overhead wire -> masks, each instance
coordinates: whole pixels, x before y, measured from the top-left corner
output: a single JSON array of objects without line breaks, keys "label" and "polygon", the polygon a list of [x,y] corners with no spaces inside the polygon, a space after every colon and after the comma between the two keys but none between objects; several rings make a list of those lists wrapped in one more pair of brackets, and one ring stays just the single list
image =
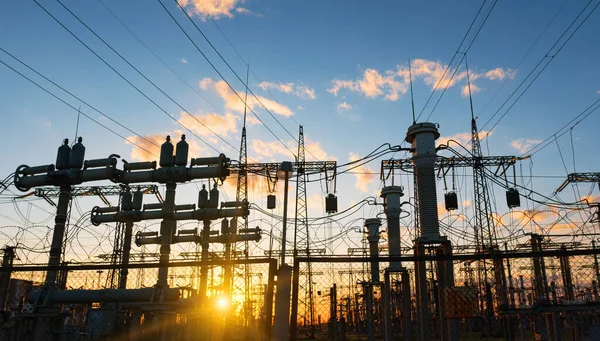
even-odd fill
[{"label": "overhead wire", "polygon": [[[483,130],[502,110],[516,95],[516,97],[499,118],[488,131],[492,131],[522,97],[544,71],[561,51],[582,26],[600,5],[600,1],[592,8],[577,26],[561,44],[561,41],[577,21],[585,12],[587,8],[591,5],[594,0],[590,0],[571,23],[559,37],[552,46],[530,72],[501,105],[480,129]],[[558,48],[554,53],[553,50],[560,44]],[[486,138],[487,136],[482,137]]]},{"label": "overhead wire", "polygon": [[[462,55],[456,66],[452,75],[445,83],[442,83],[443,77],[439,80],[422,110],[418,115],[417,120],[421,115],[435,92],[441,84],[445,84],[450,85],[461,65],[466,55],[470,50],[484,26],[496,5],[499,0],[494,0],[492,4],[487,11],[473,36],[469,41],[468,45],[464,51],[460,51],[475,22],[479,16],[483,7],[488,1],[484,0],[472,23],[456,51],[453,58],[453,61],[457,55]],[[443,86],[442,92],[438,98],[435,105],[432,109],[426,120],[429,120],[438,106],[443,96],[449,87],[450,86]],[[449,63],[444,74],[445,75],[450,68],[450,64]]]},{"label": "overhead wire", "polygon": [[[98,109],[60,85],[44,75],[17,57],[1,47],[0,46],[0,50],[6,54],[28,69],[60,89],[74,98],[87,106],[112,122],[123,128],[129,132],[135,135],[149,143],[155,145],[156,147],[160,147],[159,145],[136,132],[121,123]],[[133,141],[125,140],[128,142],[133,144]],[[144,151],[148,151],[144,149]]]},{"label": "overhead wire", "polygon": [[[199,53],[200,53],[213,69],[226,84],[246,107],[281,144],[286,149],[296,158],[298,157],[265,123],[243,99],[240,95],[226,79],[214,64],[202,50],[198,46],[187,32],[163,3],[161,0],[157,0],[165,11],[182,32],[194,46]],[[182,8],[179,2],[175,1],[178,6],[185,15],[217,53],[229,68],[235,75],[239,79],[241,83],[245,85],[244,81],[239,76],[224,59],[218,51],[212,44],[191,18],[187,12]],[[291,136],[293,140],[297,142],[296,139],[264,105],[248,87],[248,91],[274,120]]]},{"label": "overhead wire", "polygon": [[[40,89],[53,97],[67,106],[76,111],[80,109],[76,107],[67,102],[49,90],[45,88],[35,81],[25,75],[8,64],[2,60],[0,60],[0,63],[31,83]],[[134,145],[142,150],[146,151],[150,154],[157,156],[157,155],[146,149],[131,141],[126,137],[122,135],[95,119],[89,115],[82,111],[81,110],[81,115],[82,115],[98,125],[119,137],[125,141]]]},{"label": "overhead wire", "polygon": [[155,106],[166,115],[172,119],[176,123],[209,147],[210,148],[219,153],[221,152],[215,148],[215,147],[208,143],[197,134],[188,128],[162,107],[154,100],[136,86],[128,79],[124,75],[118,71],[109,63],[84,42],[58,19],[36,0],[33,0],[38,6],[56,22],[62,27],[72,36],[92,53],[121,78]]},{"label": "overhead wire", "polygon": [[[60,0],[55,0],[67,11],[80,23],[114,53],[148,82],[156,89],[190,117],[227,145],[232,148],[237,152],[239,152],[239,150],[192,114],[173,98],[151,80],[128,60],[101,37],[90,27],[84,22]],[[198,139],[217,152],[219,151],[201,138],[197,134],[193,133]],[[182,124],[181,124],[185,129],[192,133],[193,132]]]}]

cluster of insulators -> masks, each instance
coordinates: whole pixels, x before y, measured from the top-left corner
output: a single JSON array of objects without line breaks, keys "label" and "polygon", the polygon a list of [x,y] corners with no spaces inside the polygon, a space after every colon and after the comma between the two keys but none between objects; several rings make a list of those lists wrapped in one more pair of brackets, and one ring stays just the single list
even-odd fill
[{"label": "cluster of insulators", "polygon": [[[520,196],[518,190],[515,188],[510,188],[506,192],[506,199],[507,205],[510,209],[520,207]],[[449,192],[444,195],[445,203],[445,207],[447,211],[450,211],[458,209],[458,200],[456,192]]]},{"label": "cluster of insulators", "polygon": [[210,197],[208,192],[206,189],[206,185],[203,185],[201,190],[199,191],[198,202],[198,208],[217,208],[219,203],[219,191],[217,188],[216,182],[213,187],[210,191]]},{"label": "cluster of insulators", "polygon": [[143,194],[139,189],[132,193],[128,190],[122,193],[121,202],[121,211],[130,211],[134,210],[138,211],[142,210]]},{"label": "cluster of insulators", "polygon": [[185,139],[185,135],[183,134],[180,141],[176,145],[175,150],[175,154],[173,154],[174,149],[170,136],[166,136],[166,141],[161,145],[161,149],[159,163],[160,167],[181,166],[186,166],[188,161],[189,146]]},{"label": "cluster of insulators", "polygon": [[58,149],[57,157],[55,167],[57,170],[72,169],[80,169],[84,166],[85,154],[85,148],[82,143],[82,137],[78,137],[78,142],[72,146],[72,149],[69,145],[69,140],[64,138],[63,143]]}]

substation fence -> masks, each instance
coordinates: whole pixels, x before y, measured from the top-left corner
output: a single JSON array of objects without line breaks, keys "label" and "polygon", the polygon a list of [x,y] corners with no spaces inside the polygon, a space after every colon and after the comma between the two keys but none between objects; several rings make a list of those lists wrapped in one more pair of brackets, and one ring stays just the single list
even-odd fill
[{"label": "substation fence", "polygon": [[600,308],[598,254],[600,250],[592,249],[559,250],[528,252],[497,252],[482,254],[426,254],[422,256],[385,258],[322,257],[316,258],[296,258],[293,270],[291,340],[448,340],[600,340]]},{"label": "substation fence", "polygon": [[[0,276],[10,276],[8,289],[2,292],[5,297],[5,313],[0,318],[0,340],[121,340],[250,340],[254,341],[271,339],[274,300],[274,288],[277,260],[263,258],[231,261],[231,283],[224,283],[224,262],[179,261],[171,262],[168,267],[167,286],[157,286],[158,263],[133,263],[129,265],[125,289],[119,289],[117,278],[122,268],[108,264],[70,264],[52,268],[45,266],[16,266],[8,268],[0,268]],[[56,284],[52,286],[45,284],[46,273],[50,271],[57,271]]]}]

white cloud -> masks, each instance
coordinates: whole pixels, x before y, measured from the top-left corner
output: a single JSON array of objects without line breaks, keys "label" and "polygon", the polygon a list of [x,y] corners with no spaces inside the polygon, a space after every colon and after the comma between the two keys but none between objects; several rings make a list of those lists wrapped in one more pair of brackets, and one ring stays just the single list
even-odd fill
[{"label": "white cloud", "polygon": [[301,110],[305,110],[305,108],[303,106],[299,105],[298,104],[298,108],[297,106],[298,110],[303,111]]},{"label": "white cloud", "polygon": [[[256,138],[251,140],[250,149],[261,159],[267,159],[273,161],[277,159],[284,159],[292,157],[290,152],[297,153],[297,141],[286,141],[285,146],[279,141],[265,141]],[[310,140],[305,137],[305,141],[306,159],[314,161],[318,159],[322,161],[333,161],[337,159],[336,157],[329,154],[323,149],[320,142]]]},{"label": "white cloud", "polygon": [[600,88],[597,92],[597,94],[599,94],[600,96]]},{"label": "white cloud", "polygon": [[[450,140],[452,140],[458,142],[464,146],[466,147],[470,142],[472,138],[472,137],[470,132],[466,132],[464,133],[460,133],[450,136],[442,136],[435,141],[437,142],[438,146],[443,144],[446,145],[448,144]],[[479,134],[479,138],[482,139],[492,134],[492,132],[488,131],[480,131]]]},{"label": "white cloud", "polygon": [[[352,170],[353,174],[356,178],[355,187],[360,191],[364,193],[368,192],[368,186],[376,177],[373,170],[363,165],[358,167],[357,167]],[[356,154],[351,152],[349,155],[349,161],[357,161],[360,157]]]},{"label": "white cloud", "polygon": [[352,105],[351,105],[344,101],[343,103],[337,105],[337,107],[336,107],[338,112],[341,113],[348,110],[352,109]]},{"label": "white cloud", "polygon": [[181,62],[184,64],[188,64],[188,63],[187,59],[183,58],[182,57]]},{"label": "white cloud", "polygon": [[[469,96],[469,89],[468,85],[466,85],[462,87],[461,93],[462,97],[466,97],[465,98]],[[471,83],[471,94],[474,94],[480,92],[481,90],[479,87],[474,84]]]},{"label": "white cloud", "polygon": [[542,142],[541,140],[523,139],[516,139],[518,140],[513,140],[509,145],[518,151],[522,154],[528,151],[533,147],[538,144]]},{"label": "white cloud", "polygon": [[348,89],[348,90],[360,92],[367,97],[374,98],[384,95],[384,99],[394,101],[398,99],[400,95],[406,93],[407,89],[407,85],[395,79],[395,75],[386,72],[385,76],[381,74],[376,70],[372,69],[366,69],[361,77],[355,81],[334,79],[332,82],[332,87],[327,90],[337,96],[340,90],[344,88]]},{"label": "white cloud", "polygon": [[[244,112],[245,105],[240,99],[223,80],[215,81],[210,78],[204,78],[199,84],[202,89],[206,90],[211,89],[217,92],[217,93],[225,102],[226,109],[242,113]],[[290,108],[275,101],[270,100],[261,96],[248,96],[247,103],[248,107],[253,110],[258,107],[262,107],[261,103],[270,111],[285,117],[289,117],[294,114]],[[244,92],[237,91],[238,95]]]},{"label": "white cloud", "polygon": [[253,14],[253,12],[245,8],[238,6],[239,4],[244,3],[244,0],[178,0],[179,4],[184,8],[188,10],[188,12],[199,16],[205,21],[208,17],[215,19],[223,17],[233,18],[234,13],[243,14]]},{"label": "white cloud", "polygon": [[295,95],[302,99],[307,99],[311,100],[316,98],[316,95],[314,89],[303,85],[296,85],[294,82],[282,83],[281,82],[277,83],[264,81],[258,85],[265,91],[271,89],[277,90],[284,93],[289,94]]},{"label": "white cloud", "polygon": [[514,79],[514,78],[516,74],[516,70],[508,69],[504,69],[499,67],[488,71],[484,74],[485,78],[492,80],[502,80],[506,78]]},{"label": "white cloud", "polygon": [[[382,95],[384,100],[396,101],[402,95],[406,94],[409,84],[409,69],[407,64],[403,65],[397,65],[396,69],[388,70],[381,72],[374,69],[366,69],[362,73],[356,80],[347,80],[335,79],[331,81],[332,85],[327,91],[337,96],[342,89],[362,93],[365,97],[372,98],[376,98]],[[465,80],[467,75],[465,71],[458,72],[452,77],[453,70],[446,71],[447,65],[440,62],[423,59],[414,59],[411,64],[413,80],[421,79],[424,83],[432,88],[442,89],[449,88]],[[471,72],[469,76],[471,81],[473,81],[483,76],[490,80],[501,80],[507,77],[514,78],[515,71],[508,69],[497,68],[483,73],[483,74]],[[479,91],[480,88],[471,83],[473,93]]]}]

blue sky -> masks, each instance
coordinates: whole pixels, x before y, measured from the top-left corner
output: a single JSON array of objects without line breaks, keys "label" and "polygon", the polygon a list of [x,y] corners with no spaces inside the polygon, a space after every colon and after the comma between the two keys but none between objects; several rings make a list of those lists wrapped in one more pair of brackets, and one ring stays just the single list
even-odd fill
[{"label": "blue sky", "polygon": [[[437,108],[423,107],[480,8],[482,1],[386,1],[374,2],[354,1],[180,0],[190,16],[240,78],[245,79],[247,61],[251,67],[249,87],[269,109],[279,124],[253,99],[249,104],[265,124],[260,124],[251,113],[248,117],[248,147],[251,160],[267,162],[292,159],[281,143],[294,151],[298,127],[302,123],[311,159],[346,161],[366,155],[383,143],[401,144],[412,120],[407,78],[408,58],[413,60],[415,110],[439,125],[443,137],[464,137],[470,128],[469,100],[463,93],[466,82],[463,63],[452,82],[440,82],[447,88]],[[209,156],[221,152],[236,160],[239,152],[225,143],[221,139],[239,149],[242,103],[175,24],[158,1],[62,0],[63,4],[191,115],[194,119],[145,80],[84,27],[55,0],[37,0],[43,7],[152,100],[204,140],[187,133],[195,156]],[[0,5],[0,47],[149,141],[161,143],[167,133],[178,136],[184,130],[89,51],[32,0],[7,2]],[[584,1],[506,1],[496,3],[468,53],[475,111],[481,128],[547,53],[588,2]],[[519,155],[550,136],[600,97],[598,33],[600,29],[600,12],[593,12],[538,78],[497,125],[484,143],[484,150],[493,155]],[[0,64],[0,113],[5,129],[0,170],[6,177],[20,164],[53,163],[62,138],[75,136],[77,112],[40,90],[5,66]],[[572,171],[596,171],[598,164],[594,156],[599,115],[594,113],[521,166],[527,175],[561,177]],[[77,134],[83,135],[89,159],[116,153],[128,160],[153,158],[90,120],[81,117]],[[342,209],[376,194],[381,186],[378,173],[379,159],[357,170],[364,174],[346,174],[338,178],[337,191]],[[215,53],[173,1],[163,0],[164,5],[236,91],[243,94],[244,86]],[[118,126],[45,81],[0,50],[0,59],[72,104],[136,144],[151,148],[147,141]],[[323,216],[324,183],[310,187],[311,216]],[[527,186],[548,195],[563,181],[559,178],[537,178]],[[185,185],[177,199],[193,202],[198,187]],[[264,207],[265,189],[254,189],[250,199]],[[378,213],[379,208],[367,207],[352,218],[368,218]],[[502,191],[497,189],[499,213],[507,212]],[[13,205],[2,204],[0,211],[4,216],[15,216]],[[466,184],[461,198],[468,201],[472,192]],[[580,195],[573,191],[560,198],[569,201]],[[597,5],[593,0],[577,24]],[[195,120],[200,120],[221,137],[215,136]],[[488,130],[505,111],[501,111],[484,130]],[[483,13],[491,8],[493,1],[484,3]],[[591,187],[583,184],[579,192],[588,192]],[[128,31],[135,33],[151,52]],[[560,160],[559,147],[566,164]],[[123,26],[106,8],[128,27]],[[231,187],[224,189],[232,197]]]}]

